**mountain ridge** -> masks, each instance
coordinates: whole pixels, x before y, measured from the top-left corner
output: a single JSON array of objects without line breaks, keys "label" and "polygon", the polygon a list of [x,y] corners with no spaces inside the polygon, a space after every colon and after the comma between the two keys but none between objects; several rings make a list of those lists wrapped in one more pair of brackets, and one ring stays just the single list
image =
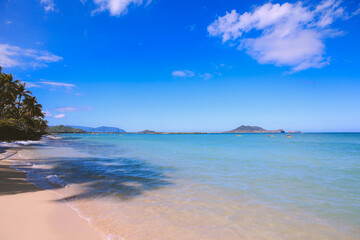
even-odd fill
[{"label": "mountain ridge", "polygon": [[69,127],[80,129],[81,129],[87,132],[94,132],[101,133],[105,132],[110,133],[126,133],[126,131],[122,129],[115,127],[102,126],[93,128],[93,127],[80,126],[72,125],[66,125]]},{"label": "mountain ridge", "polygon": [[85,133],[87,132],[81,129],[77,128],[75,128],[71,127],[62,125],[56,125],[58,126],[48,127],[46,130],[46,132],[51,133]]}]

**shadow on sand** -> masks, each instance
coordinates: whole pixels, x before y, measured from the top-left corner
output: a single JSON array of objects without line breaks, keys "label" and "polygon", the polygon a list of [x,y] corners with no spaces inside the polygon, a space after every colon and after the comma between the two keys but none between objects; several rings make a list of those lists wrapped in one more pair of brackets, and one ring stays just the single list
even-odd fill
[{"label": "shadow on sand", "polygon": [[5,195],[22,193],[39,191],[43,189],[41,189],[36,187],[32,184],[25,181],[26,175],[24,172],[17,171],[17,170],[9,168],[9,165],[0,165],[0,196]]},{"label": "shadow on sand", "polygon": [[[17,153],[15,152],[11,153],[10,153],[2,159],[0,161],[0,196],[7,195],[22,193],[39,191],[43,189],[41,189],[36,187],[32,184],[26,181],[25,182],[26,177],[26,173],[9,167],[12,165],[11,162],[5,161],[13,155]],[[2,147],[0,147],[0,154],[1,154],[5,153],[8,148]]]},{"label": "shadow on sand", "polygon": [[[63,188],[66,185],[77,184],[81,184],[83,189],[81,193],[65,197],[57,201],[70,201],[74,200],[112,195],[124,200],[129,200],[143,194],[147,191],[155,190],[167,186],[172,185],[170,178],[166,173],[174,170],[156,166],[148,163],[142,160],[121,158],[117,159],[95,158],[48,158],[42,160],[36,159],[36,163],[39,167],[31,169],[31,173],[27,175],[30,181],[40,186],[39,176],[42,176],[42,187],[49,189]],[[61,185],[45,183],[44,176],[56,175],[56,178]],[[52,166],[49,168],[44,166]]]}]

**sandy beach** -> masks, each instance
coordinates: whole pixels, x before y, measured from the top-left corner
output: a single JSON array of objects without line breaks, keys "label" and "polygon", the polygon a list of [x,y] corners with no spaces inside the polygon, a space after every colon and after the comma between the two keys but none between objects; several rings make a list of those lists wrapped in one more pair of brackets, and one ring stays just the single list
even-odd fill
[{"label": "sandy beach", "polygon": [[56,239],[83,239],[92,240],[101,239],[100,234],[92,228],[86,220],[81,218],[78,214],[64,203],[59,201],[60,197],[53,192],[35,187],[33,184],[26,182],[26,177],[24,172],[9,167],[12,165],[12,159],[16,157],[18,149],[0,149],[0,207],[1,211],[0,224],[0,239],[12,239],[10,240],[25,239],[47,240]]}]

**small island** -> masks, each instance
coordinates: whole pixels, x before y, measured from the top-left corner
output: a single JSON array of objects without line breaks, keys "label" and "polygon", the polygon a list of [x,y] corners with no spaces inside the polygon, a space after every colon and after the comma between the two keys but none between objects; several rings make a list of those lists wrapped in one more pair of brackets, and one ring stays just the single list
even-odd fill
[{"label": "small island", "polygon": [[282,129],[274,130],[267,130],[263,128],[256,126],[249,126],[241,125],[241,126],[235,129],[228,131],[222,133],[284,133],[286,132]]}]

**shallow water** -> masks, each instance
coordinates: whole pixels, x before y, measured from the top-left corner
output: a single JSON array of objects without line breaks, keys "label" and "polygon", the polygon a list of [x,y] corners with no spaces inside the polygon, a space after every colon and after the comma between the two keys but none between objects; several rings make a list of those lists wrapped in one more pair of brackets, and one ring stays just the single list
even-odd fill
[{"label": "shallow water", "polygon": [[17,167],[28,171],[28,179],[41,187],[51,189],[62,195],[64,199],[108,239],[360,239],[360,133],[332,133],[308,134],[295,134],[289,139],[283,134],[275,134],[275,138],[270,138],[265,134],[243,134],[242,138],[231,134],[186,135],[92,135],[88,134],[60,135],[61,139],[46,138],[42,141],[27,145],[20,153],[26,161],[19,159]]}]

